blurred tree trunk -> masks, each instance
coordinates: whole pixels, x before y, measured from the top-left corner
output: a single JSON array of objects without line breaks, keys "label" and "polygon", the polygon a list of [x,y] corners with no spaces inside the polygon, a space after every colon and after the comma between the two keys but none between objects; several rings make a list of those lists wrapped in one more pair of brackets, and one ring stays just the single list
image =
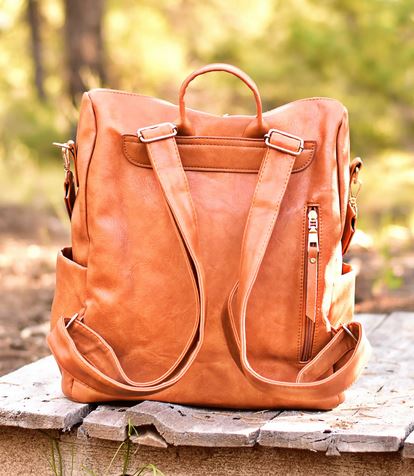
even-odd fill
[{"label": "blurred tree trunk", "polygon": [[106,80],[102,27],[105,4],[105,0],[64,0],[65,8],[65,43],[67,60],[68,78],[68,92],[75,103],[88,87],[87,75],[97,78],[100,85],[105,84]]},{"label": "blurred tree trunk", "polygon": [[40,100],[44,101],[46,98],[44,87],[44,79],[43,54],[41,36],[41,23],[42,19],[39,10],[39,4],[38,0],[28,0],[27,7],[27,19],[30,27],[31,45],[33,62],[34,72],[34,77],[37,94]]}]

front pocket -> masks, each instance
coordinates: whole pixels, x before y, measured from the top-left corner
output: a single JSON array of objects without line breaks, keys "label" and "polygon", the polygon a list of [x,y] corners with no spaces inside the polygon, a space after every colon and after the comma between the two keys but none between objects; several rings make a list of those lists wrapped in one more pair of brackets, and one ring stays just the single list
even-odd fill
[{"label": "front pocket", "polygon": [[316,205],[311,205],[307,207],[306,214],[307,231],[305,244],[304,277],[304,326],[301,356],[300,360],[304,362],[308,361],[311,357],[314,338],[317,309],[318,279],[319,255],[319,207]]},{"label": "front pocket", "polygon": [[355,281],[356,275],[351,265],[343,262],[341,276],[334,281],[333,290],[332,301],[329,313],[329,320],[333,328],[337,328],[340,324],[346,324],[353,320],[355,296]]},{"label": "front pocket", "polygon": [[56,285],[51,314],[51,328],[53,328],[58,319],[62,316],[68,317],[79,311],[85,305],[86,283],[86,276],[87,268],[80,265],[73,261],[72,252],[72,248],[63,248],[58,254],[56,268]]}]

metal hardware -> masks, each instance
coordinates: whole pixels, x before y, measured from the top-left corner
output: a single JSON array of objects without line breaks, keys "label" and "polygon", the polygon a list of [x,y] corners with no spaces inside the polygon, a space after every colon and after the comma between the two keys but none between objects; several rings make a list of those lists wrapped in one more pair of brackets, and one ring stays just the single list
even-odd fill
[{"label": "metal hardware", "polygon": [[[72,140],[68,140],[68,142],[64,143],[53,142],[52,144],[56,146],[61,148],[62,156],[66,165],[66,162],[71,159],[70,158],[74,159],[75,157],[75,142]],[[71,157],[67,157],[69,153]],[[70,166],[70,161],[69,164]]]},{"label": "metal hardware", "polygon": [[64,143],[53,142],[52,145],[54,145],[63,149],[71,151],[73,150],[75,143],[73,140],[68,140],[68,142]]},{"label": "metal hardware", "polygon": [[[72,140],[68,140],[68,142],[64,143],[53,142],[53,145],[60,147],[64,164],[64,169],[66,173],[65,179],[67,179],[71,171],[71,159],[75,164],[76,156],[76,151],[75,142]],[[76,175],[77,187],[79,184]],[[76,170],[76,163],[75,168]]]},{"label": "metal hardware", "polygon": [[358,340],[350,330],[346,324],[341,324],[341,326],[347,334],[351,336],[357,343],[358,341]]},{"label": "metal hardware", "polygon": [[[304,149],[304,140],[299,137],[283,131],[276,129],[270,129],[266,135],[265,133],[265,143],[268,147],[287,153],[291,155],[298,156]],[[298,141],[298,147],[296,151],[295,150],[287,149],[281,146],[270,143],[271,136],[273,133],[282,135],[282,136],[290,138]]]},{"label": "metal hardware", "polygon": [[69,149],[69,147],[68,143],[65,143],[53,142],[52,145],[62,148],[67,149]]},{"label": "metal hardware", "polygon": [[[161,123],[149,126],[144,127],[137,129],[137,135],[140,141],[144,143],[148,143],[176,136],[177,134],[177,127],[175,124],[168,122],[163,122],[165,123]],[[172,130],[172,132],[161,136],[157,136],[150,138],[145,138],[142,133],[143,131],[148,130],[155,129],[161,126],[167,126],[168,124]]]},{"label": "metal hardware", "polygon": [[66,325],[65,326],[66,329],[68,329],[78,317],[79,315],[79,313],[75,313],[70,319]]},{"label": "metal hardware", "polygon": [[311,247],[315,247],[318,251],[319,249],[318,236],[318,213],[315,207],[308,210],[308,249]]},{"label": "metal hardware", "polygon": [[[362,183],[363,182],[359,179],[360,165],[356,166],[354,170],[351,179],[352,177],[350,188],[350,199],[354,199],[355,200],[358,196],[361,189]],[[356,158],[361,160],[359,157]]]},{"label": "metal hardware", "polygon": [[[356,177],[354,177],[351,184],[351,190],[350,197],[354,199],[356,199],[358,196],[362,186],[362,181]],[[352,186],[355,185],[355,187]]]}]

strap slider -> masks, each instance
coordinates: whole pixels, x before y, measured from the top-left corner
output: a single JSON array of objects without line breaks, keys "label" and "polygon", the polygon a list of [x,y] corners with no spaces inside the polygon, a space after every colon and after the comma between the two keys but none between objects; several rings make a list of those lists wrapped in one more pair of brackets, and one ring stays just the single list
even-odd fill
[{"label": "strap slider", "polygon": [[[137,129],[137,135],[140,141],[144,143],[148,143],[157,141],[168,138],[173,137],[177,135],[177,127],[175,124],[168,122],[163,122],[165,123],[161,123],[149,126],[144,127]],[[156,129],[162,126],[169,126],[171,130],[171,132],[160,136],[157,136],[146,138],[144,136],[142,131]]]},{"label": "strap slider", "polygon": [[[291,155],[297,156],[301,154],[304,149],[304,140],[299,137],[283,131],[276,129],[270,129],[266,135],[265,133],[265,144],[269,147]],[[274,144],[270,142],[272,134],[278,134],[287,138],[292,139],[298,142],[297,149],[295,150],[289,149],[278,144]]]}]

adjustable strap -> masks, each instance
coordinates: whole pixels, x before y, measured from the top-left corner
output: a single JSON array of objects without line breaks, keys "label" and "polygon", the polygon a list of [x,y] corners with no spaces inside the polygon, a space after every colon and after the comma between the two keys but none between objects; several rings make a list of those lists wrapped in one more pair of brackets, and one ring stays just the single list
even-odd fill
[{"label": "adjustable strap", "polygon": [[106,341],[78,318],[71,321],[62,317],[55,326],[48,337],[49,345],[59,363],[69,374],[103,392],[114,391],[129,394],[139,394],[157,391],[176,383],[192,365],[201,347],[204,335],[206,302],[204,273],[199,259],[197,218],[189,189],[187,178],[182,166],[174,136],[176,131],[173,125],[167,123],[139,130],[138,135],[147,146],[148,154],[156,177],[160,185],[174,223],[178,230],[194,269],[198,293],[197,308],[197,329],[192,342],[187,346],[188,350],[178,363],[161,377],[150,382],[137,382],[130,379],[124,371],[114,351]]},{"label": "adjustable strap", "polygon": [[[370,347],[360,323],[351,323],[348,328],[342,327],[325,347],[299,373],[296,383],[273,380],[258,373],[251,365],[248,359],[247,350],[246,322],[248,301],[273,230],[278,217],[281,205],[294,162],[294,156],[289,150],[283,149],[284,153],[277,149],[269,148],[262,163],[256,188],[246,224],[242,246],[239,279],[229,296],[228,309],[232,327],[240,353],[240,359],[243,372],[250,381],[266,390],[277,390],[281,397],[301,399],[310,401],[332,397],[341,393],[357,379],[369,355]],[[333,370],[333,374],[325,376]]]},{"label": "adjustable strap", "polygon": [[[355,382],[361,373],[371,353],[371,348],[362,326],[359,322],[353,322],[338,328],[330,342],[310,361],[300,371],[295,382],[276,381],[263,376],[253,369],[248,360],[246,349],[247,345],[247,340],[245,332],[240,334],[241,325],[237,328],[233,311],[233,304],[238,288],[236,284],[229,298],[229,315],[235,337],[240,353],[240,360],[243,372],[248,380],[264,391],[276,390],[281,398],[292,399],[309,403],[331,398],[343,392]],[[246,315],[244,314],[241,318],[245,329]]]}]

